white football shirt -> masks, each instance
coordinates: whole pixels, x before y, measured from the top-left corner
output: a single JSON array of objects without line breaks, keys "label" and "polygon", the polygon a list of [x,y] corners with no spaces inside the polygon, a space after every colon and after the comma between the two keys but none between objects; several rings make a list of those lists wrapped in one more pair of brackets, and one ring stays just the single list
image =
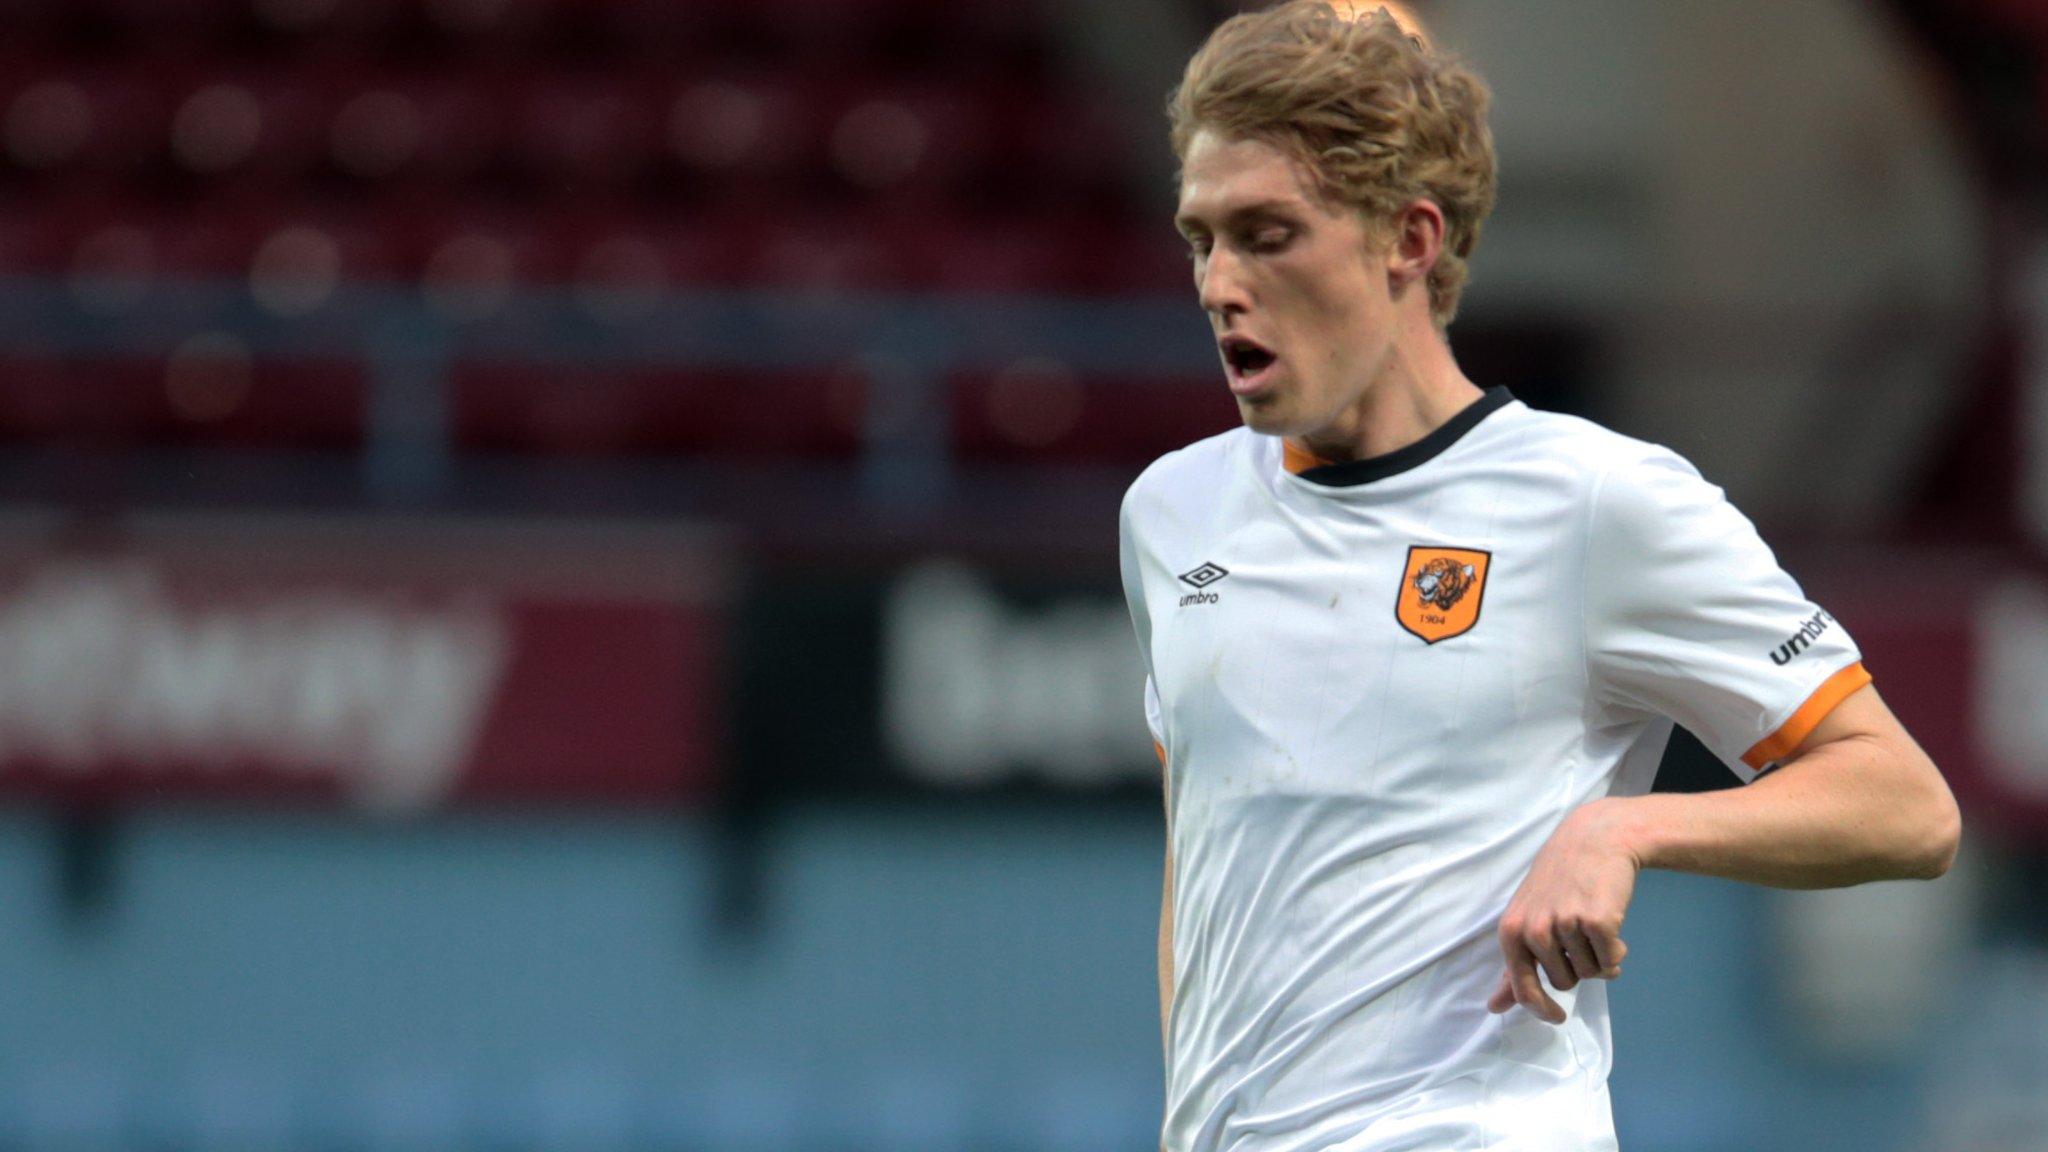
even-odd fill
[{"label": "white football shirt", "polygon": [[1789,752],[1835,705],[1870,679],[1843,628],[1804,596],[1745,518],[1676,454],[1574,418],[1532,410],[1496,388],[1421,442],[1378,459],[1308,468],[1277,439],[1238,429],[1162,457],[1133,484],[1122,507],[1122,575],[1148,672],[1146,710],[1165,762],[1173,873],[1173,964],[1164,1137],[1169,1152],[1378,1152],[1462,1149],[1577,1152],[1615,1147],[1606,1087],[1611,1051],[1604,983],[1555,994],[1572,1015],[1558,1028],[1519,1008],[1495,1017],[1485,1008],[1502,968],[1496,923],[1544,843],[1570,809],[1599,797],[1647,792],[1675,721],[1694,731],[1746,781]]}]

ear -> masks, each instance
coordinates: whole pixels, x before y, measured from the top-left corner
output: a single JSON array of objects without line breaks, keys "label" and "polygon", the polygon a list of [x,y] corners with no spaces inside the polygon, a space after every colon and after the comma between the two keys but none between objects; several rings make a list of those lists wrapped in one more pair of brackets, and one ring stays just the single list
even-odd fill
[{"label": "ear", "polygon": [[1390,222],[1391,241],[1386,256],[1391,288],[1397,293],[1412,284],[1424,282],[1442,253],[1446,227],[1442,209],[1430,199],[1416,198],[1397,211]]}]

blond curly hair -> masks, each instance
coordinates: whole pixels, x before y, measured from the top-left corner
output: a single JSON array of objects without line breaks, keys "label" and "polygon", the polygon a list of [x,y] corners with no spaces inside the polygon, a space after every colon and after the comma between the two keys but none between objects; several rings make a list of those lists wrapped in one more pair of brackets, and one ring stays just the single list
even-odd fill
[{"label": "blond curly hair", "polygon": [[1439,328],[1452,322],[1469,275],[1467,263],[1496,197],[1496,157],[1486,117],[1491,92],[1475,72],[1411,34],[1384,8],[1354,19],[1318,0],[1292,0],[1265,11],[1241,14],[1222,23],[1190,61],[1168,104],[1172,147],[1183,163],[1193,135],[1205,127],[1229,138],[1258,139],[1283,148],[1305,163],[1331,201],[1356,208],[1375,229],[1390,224],[1396,212],[1418,197],[1433,201],[1445,215],[1445,245],[1428,279],[1432,316]]}]

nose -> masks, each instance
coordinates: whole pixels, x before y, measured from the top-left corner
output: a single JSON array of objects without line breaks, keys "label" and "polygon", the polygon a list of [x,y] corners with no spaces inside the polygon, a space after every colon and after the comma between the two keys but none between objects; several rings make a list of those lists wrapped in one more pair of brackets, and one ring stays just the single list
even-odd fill
[{"label": "nose", "polygon": [[1225,245],[1217,245],[1203,261],[1198,281],[1199,300],[1204,310],[1219,321],[1247,311],[1249,304],[1244,285],[1242,263]]}]

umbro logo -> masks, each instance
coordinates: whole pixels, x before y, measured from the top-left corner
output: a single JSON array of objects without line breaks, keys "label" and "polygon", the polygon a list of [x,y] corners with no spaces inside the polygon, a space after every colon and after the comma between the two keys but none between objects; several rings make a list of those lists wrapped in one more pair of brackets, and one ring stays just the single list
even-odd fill
[{"label": "umbro logo", "polygon": [[1206,590],[1212,585],[1222,580],[1230,574],[1228,570],[1216,564],[1205,562],[1197,568],[1179,575],[1178,579],[1198,590],[1180,598],[1179,605],[1183,607],[1199,604],[1215,604],[1220,599],[1219,594]]},{"label": "umbro logo", "polygon": [[1834,618],[1824,610],[1803,621],[1799,630],[1770,655],[1773,661],[1777,665],[1785,665],[1817,641],[1819,637],[1827,631]]}]

